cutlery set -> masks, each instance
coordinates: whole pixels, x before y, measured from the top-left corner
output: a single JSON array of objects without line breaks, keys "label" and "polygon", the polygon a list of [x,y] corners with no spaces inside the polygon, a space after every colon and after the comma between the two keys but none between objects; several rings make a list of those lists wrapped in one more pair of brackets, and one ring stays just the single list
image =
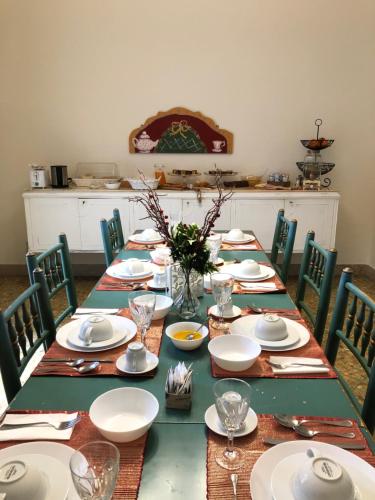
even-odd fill
[{"label": "cutlery set", "polygon": [[24,428],[35,427],[52,427],[58,431],[62,430],[66,430],[73,427],[80,421],[81,417],[78,415],[77,417],[70,420],[66,420],[58,423],[53,423],[48,421],[44,421],[25,423],[4,423],[0,425],[0,430],[7,430]]}]

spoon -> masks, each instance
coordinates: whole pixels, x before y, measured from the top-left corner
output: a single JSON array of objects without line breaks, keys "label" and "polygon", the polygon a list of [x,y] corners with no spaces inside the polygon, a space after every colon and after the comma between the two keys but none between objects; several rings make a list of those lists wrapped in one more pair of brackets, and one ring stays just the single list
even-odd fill
[{"label": "spoon", "polygon": [[303,425],[301,424],[299,425],[293,426],[293,428],[296,433],[308,438],[312,438],[317,435],[322,435],[335,436],[348,438],[352,438],[356,437],[354,432],[342,433],[323,431],[315,431],[307,428]]},{"label": "spoon", "polygon": [[84,366],[82,366],[78,368],[72,368],[74,369],[80,373],[82,374],[87,373],[94,370],[99,367],[100,363],[96,361],[88,364]]},{"label": "spoon", "polygon": [[238,478],[238,474],[234,473],[232,473],[231,476],[230,476],[233,487],[234,500],[238,499],[237,498],[237,488]]},{"label": "spoon", "polygon": [[293,428],[302,424],[309,422],[335,426],[344,427],[352,427],[353,425],[352,421],[348,420],[342,420],[330,421],[311,419],[299,419],[295,416],[285,414],[281,413],[277,413],[272,416],[278,423],[285,427],[289,428]]}]

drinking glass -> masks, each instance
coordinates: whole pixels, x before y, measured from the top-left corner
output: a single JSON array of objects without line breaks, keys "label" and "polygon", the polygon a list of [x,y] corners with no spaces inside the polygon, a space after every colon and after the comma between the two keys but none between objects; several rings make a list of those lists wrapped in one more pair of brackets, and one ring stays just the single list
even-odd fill
[{"label": "drinking glass", "polygon": [[233,447],[234,433],[242,428],[247,415],[250,403],[251,391],[251,386],[242,380],[234,378],[222,379],[215,383],[213,390],[215,398],[215,405],[221,424],[227,432],[228,439],[227,446],[223,452],[218,451],[215,458],[217,463],[222,467],[229,470],[236,470],[244,465],[244,452],[239,448]]},{"label": "drinking glass", "polygon": [[218,259],[218,255],[220,250],[222,237],[221,238],[221,234],[214,234],[212,235],[207,237],[206,242],[207,245],[210,251],[210,261],[214,264],[216,263]]},{"label": "drinking glass", "polygon": [[129,306],[132,316],[134,320],[141,332],[141,339],[142,343],[146,346],[145,341],[145,337],[148,330],[150,326],[155,309],[156,299],[156,295],[154,292],[146,291],[136,291],[129,293],[128,298]]},{"label": "drinking glass", "polygon": [[93,441],[82,446],[71,455],[70,462],[70,470],[74,485],[80,499],[87,500],[107,500],[111,499],[115,488],[119,470],[120,454],[118,448],[114,445],[105,441]]},{"label": "drinking glass", "polygon": [[230,301],[233,289],[234,283],[234,277],[227,273],[212,273],[211,276],[211,285],[212,293],[217,305],[218,311],[219,321],[213,321],[212,326],[217,329],[227,330],[228,325],[224,321],[223,314],[224,316],[224,308],[226,304]]}]

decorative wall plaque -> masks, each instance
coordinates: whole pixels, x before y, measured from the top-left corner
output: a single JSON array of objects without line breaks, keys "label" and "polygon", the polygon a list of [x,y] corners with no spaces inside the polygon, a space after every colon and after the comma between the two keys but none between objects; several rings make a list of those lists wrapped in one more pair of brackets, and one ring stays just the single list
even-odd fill
[{"label": "decorative wall plaque", "polygon": [[151,153],[174,154],[228,154],[233,152],[233,134],[226,130],[220,129],[212,119],[199,112],[194,112],[182,107],[177,107],[164,112],[159,112],[158,114],[147,119],[145,123],[130,133],[129,140],[129,149],[130,153],[139,153],[144,154]]}]

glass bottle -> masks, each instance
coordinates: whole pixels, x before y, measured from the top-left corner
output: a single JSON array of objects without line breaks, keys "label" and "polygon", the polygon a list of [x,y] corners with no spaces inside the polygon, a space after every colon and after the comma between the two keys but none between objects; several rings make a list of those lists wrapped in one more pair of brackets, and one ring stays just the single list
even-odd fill
[{"label": "glass bottle", "polygon": [[165,168],[163,164],[155,164],[154,167],[154,177],[157,179],[159,179],[159,186],[164,185],[168,182],[166,182]]}]

